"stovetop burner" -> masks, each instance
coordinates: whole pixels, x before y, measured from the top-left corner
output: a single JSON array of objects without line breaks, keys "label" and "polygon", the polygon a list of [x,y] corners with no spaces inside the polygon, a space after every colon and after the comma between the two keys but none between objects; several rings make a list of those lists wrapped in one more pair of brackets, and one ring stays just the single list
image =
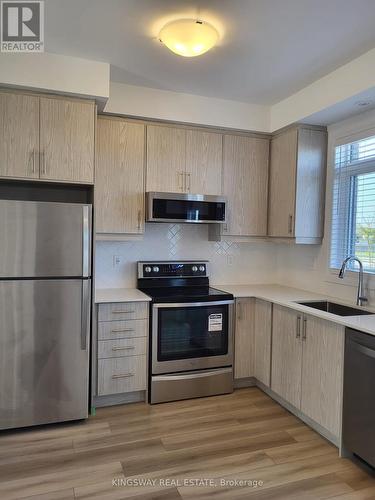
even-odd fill
[{"label": "stovetop burner", "polygon": [[154,303],[168,303],[207,302],[233,300],[233,295],[224,291],[209,286],[208,269],[208,261],[173,261],[167,262],[138,262],[138,289],[151,297]]}]

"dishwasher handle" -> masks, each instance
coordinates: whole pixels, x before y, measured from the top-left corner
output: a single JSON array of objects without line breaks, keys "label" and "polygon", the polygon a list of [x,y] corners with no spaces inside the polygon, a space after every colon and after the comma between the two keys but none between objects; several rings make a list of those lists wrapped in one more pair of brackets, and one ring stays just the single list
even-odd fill
[{"label": "dishwasher handle", "polygon": [[349,341],[350,347],[358,351],[359,352],[375,359],[375,350],[372,349],[361,344],[350,339]]}]

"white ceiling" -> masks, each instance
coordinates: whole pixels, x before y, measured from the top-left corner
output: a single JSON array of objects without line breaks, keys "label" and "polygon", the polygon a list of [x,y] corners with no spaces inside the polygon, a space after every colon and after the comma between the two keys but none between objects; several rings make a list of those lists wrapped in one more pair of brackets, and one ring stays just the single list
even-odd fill
[{"label": "white ceiling", "polygon": [[[108,62],[111,64],[111,79],[119,82],[181,92],[268,105],[273,104],[290,95],[375,46],[375,0],[203,0],[46,0],[46,51]],[[215,25],[221,33],[221,42],[213,50],[197,58],[184,58],[174,55],[157,41],[158,31],[165,22],[178,17],[198,17]]]}]

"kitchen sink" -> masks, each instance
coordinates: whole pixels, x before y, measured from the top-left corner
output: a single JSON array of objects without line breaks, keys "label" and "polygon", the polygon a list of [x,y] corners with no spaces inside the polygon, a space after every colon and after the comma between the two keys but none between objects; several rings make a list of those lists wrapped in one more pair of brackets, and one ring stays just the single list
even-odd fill
[{"label": "kitchen sink", "polygon": [[375,313],[364,310],[328,301],[308,301],[306,302],[298,302],[298,304],[302,305],[316,309],[334,314],[341,316],[371,315]]}]

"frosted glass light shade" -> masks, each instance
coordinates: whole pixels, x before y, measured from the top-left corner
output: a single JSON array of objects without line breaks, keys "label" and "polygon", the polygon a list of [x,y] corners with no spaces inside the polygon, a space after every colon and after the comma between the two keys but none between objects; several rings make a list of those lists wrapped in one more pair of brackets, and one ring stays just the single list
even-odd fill
[{"label": "frosted glass light shade", "polygon": [[168,47],[173,52],[184,57],[193,57],[198,56],[206,52],[214,46],[218,42],[219,35],[216,29],[211,25],[205,22],[192,19],[180,19],[166,24],[161,30],[159,34],[160,41]]}]

